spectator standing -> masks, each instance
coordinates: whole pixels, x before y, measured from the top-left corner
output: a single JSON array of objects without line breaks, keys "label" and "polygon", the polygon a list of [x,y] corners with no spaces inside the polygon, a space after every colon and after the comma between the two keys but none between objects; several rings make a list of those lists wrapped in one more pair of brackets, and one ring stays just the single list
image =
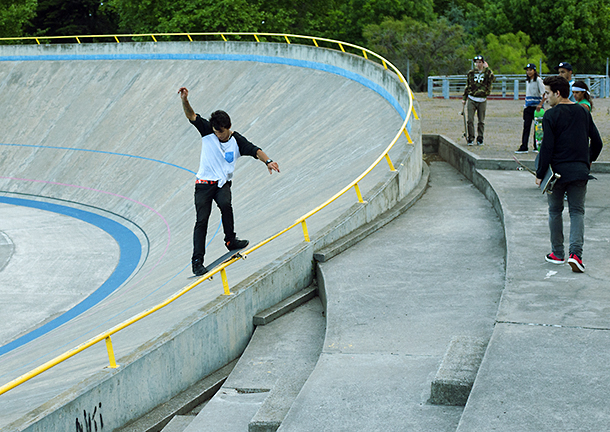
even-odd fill
[{"label": "spectator standing", "polygon": [[[526,92],[524,109],[523,114],[523,130],[521,146],[519,148],[515,153],[528,153],[528,144],[532,122],[534,119],[536,111],[540,111],[543,107],[546,98],[544,85],[542,79],[538,74],[536,70],[536,65],[532,63],[528,63],[525,67],[526,73]],[[533,150],[538,151],[534,137]]]},{"label": "spectator standing", "polygon": [[573,102],[576,102],[573,95],[572,88],[575,81],[573,77],[573,69],[570,63],[566,62],[560,62],[559,65],[554,68],[558,73],[558,75],[564,77],[568,81],[569,85],[569,95],[568,99]]},{"label": "spectator standing", "polygon": [[588,86],[582,81],[576,81],[573,86],[572,90],[576,103],[577,103],[588,109],[589,112],[591,112],[593,108],[593,103],[591,95]]},{"label": "spectator standing", "polygon": [[484,125],[486,110],[486,104],[487,98],[491,92],[492,84],[495,79],[493,72],[489,67],[483,56],[478,55],[473,58],[476,68],[468,72],[467,77],[467,81],[463,97],[463,105],[467,104],[466,108],[468,113],[467,126],[468,135],[467,138],[468,145],[473,145],[475,136],[474,129],[474,115],[476,110],[478,119],[477,130],[477,145],[483,145],[484,141]]}]

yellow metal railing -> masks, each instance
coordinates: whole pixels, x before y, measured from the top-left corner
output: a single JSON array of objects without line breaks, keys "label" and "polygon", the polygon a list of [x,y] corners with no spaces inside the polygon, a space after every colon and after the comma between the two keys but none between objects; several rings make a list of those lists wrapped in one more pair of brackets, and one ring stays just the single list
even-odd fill
[{"label": "yellow metal railing", "polygon": [[88,39],[112,38],[119,44],[119,38],[148,37],[157,42],[156,37],[171,36],[171,37],[186,36],[192,42],[192,36],[220,36],[224,41],[228,41],[227,36],[252,36],[257,42],[261,42],[260,37],[273,37],[283,39],[286,43],[291,44],[291,39],[310,40],[316,47],[320,47],[319,42],[323,42],[338,46],[342,52],[346,52],[345,47],[353,48],[356,52],[361,52],[364,58],[370,60],[369,56],[380,61],[385,69],[391,69],[405,87],[409,95],[409,104],[404,122],[391,142],[380,156],[363,173],[328,200],[299,218],[294,223],[272,236],[241,253],[241,257],[236,257],[218,267],[157,305],[147,310],[142,312],[53,359],[0,387],[0,395],[16,387],[103,340],[106,342],[110,368],[117,368],[111,336],[168,305],[182,296],[204,281],[220,273],[223,285],[224,295],[231,295],[225,268],[265,245],[300,224],[302,228],[305,242],[310,242],[306,220],[329,205],[353,187],[359,202],[364,203],[358,183],[365,177],[385,158],[391,171],[396,171],[388,153],[404,133],[409,144],[413,142],[406,128],[412,113],[415,119],[419,118],[413,108],[413,95],[401,72],[391,63],[379,55],[365,48],[348,43],[324,38],[286,34],[262,33],[151,33],[147,34],[97,35],[62,36],[11,38],[0,38],[0,41],[36,41],[39,45],[41,40],[73,39],[80,45],[82,39]]}]

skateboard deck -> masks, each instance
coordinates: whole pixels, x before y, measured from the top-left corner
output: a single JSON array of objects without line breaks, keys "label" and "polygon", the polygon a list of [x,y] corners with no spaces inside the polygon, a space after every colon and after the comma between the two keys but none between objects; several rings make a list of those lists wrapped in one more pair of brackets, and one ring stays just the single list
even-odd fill
[{"label": "skateboard deck", "polygon": [[468,141],[468,137],[467,124],[467,120],[466,116],[464,108],[460,114],[463,116],[464,127],[464,131],[463,136],[465,139],[467,143]]},{"label": "skateboard deck", "polygon": [[[206,266],[208,273],[212,271],[217,268],[217,267],[234,258],[234,257],[238,257],[243,259],[247,258],[240,253],[249,246],[247,245],[243,248],[237,249],[229,251],[224,254]],[[197,278],[202,276],[191,275],[187,278],[190,279]],[[210,281],[212,278],[210,276]]]},{"label": "skateboard deck", "polygon": [[544,109],[540,109],[539,111],[535,111],[534,116],[534,150],[539,150],[542,143],[543,137],[542,119],[544,114]]},{"label": "skateboard deck", "polygon": [[[551,169],[550,165],[539,187],[543,194],[546,193],[551,194],[555,183],[561,176],[560,174],[553,172],[552,167]],[[535,176],[536,172],[531,169],[522,162],[517,158],[514,155],[513,158],[521,168],[526,170]]]}]

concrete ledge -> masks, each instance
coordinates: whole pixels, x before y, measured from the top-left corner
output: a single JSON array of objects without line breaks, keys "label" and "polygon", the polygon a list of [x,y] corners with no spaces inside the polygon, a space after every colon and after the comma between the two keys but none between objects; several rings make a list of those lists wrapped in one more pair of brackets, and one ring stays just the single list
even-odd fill
[{"label": "concrete ledge", "polygon": [[169,424],[174,417],[184,415],[202,403],[209,399],[218,391],[233,369],[237,362],[237,359],[197,383],[193,386],[176,396],[169,401],[160,405],[144,416],[134,422],[115,430],[115,432],[156,432],[168,429],[164,427]]},{"label": "concrete ledge", "polygon": [[317,295],[317,286],[312,286],[307,288],[306,288],[271,307],[257,314],[253,318],[253,324],[256,326],[262,326],[268,324],[283,315],[312,299]]},{"label": "concrete ledge", "polygon": [[434,379],[431,384],[431,392],[430,403],[437,405],[465,406],[467,401],[485,352],[487,344],[487,341],[480,338],[466,337],[454,337],[451,341],[444,357]]}]

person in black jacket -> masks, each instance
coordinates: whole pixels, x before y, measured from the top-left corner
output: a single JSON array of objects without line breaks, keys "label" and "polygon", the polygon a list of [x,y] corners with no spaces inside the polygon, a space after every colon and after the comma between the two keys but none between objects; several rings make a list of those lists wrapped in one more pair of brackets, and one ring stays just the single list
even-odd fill
[{"label": "person in black jacket", "polygon": [[603,147],[600,135],[589,112],[568,99],[570,88],[568,81],[560,76],[551,76],[544,79],[545,93],[552,108],[546,111],[543,118],[544,137],[539,155],[539,162],[536,174],[536,183],[540,185],[549,166],[562,177],[555,184],[552,194],[548,194],[550,236],[552,252],[545,257],[548,262],[562,265],[565,260],[562,214],[564,206],[564,193],[567,194],[570,218],[570,241],[568,262],[574,272],[585,272],[585,267],[582,260],[584,233],[585,198],[591,163],[597,159]]}]

